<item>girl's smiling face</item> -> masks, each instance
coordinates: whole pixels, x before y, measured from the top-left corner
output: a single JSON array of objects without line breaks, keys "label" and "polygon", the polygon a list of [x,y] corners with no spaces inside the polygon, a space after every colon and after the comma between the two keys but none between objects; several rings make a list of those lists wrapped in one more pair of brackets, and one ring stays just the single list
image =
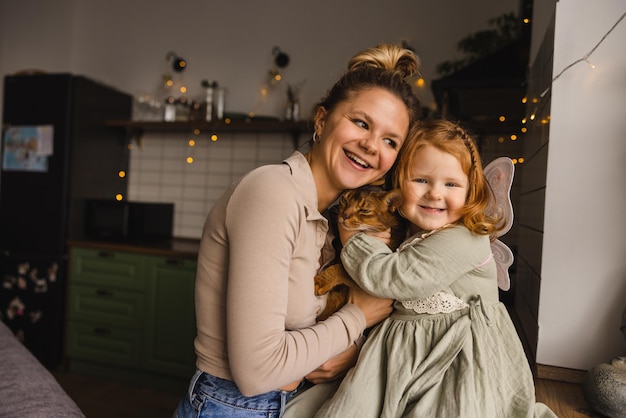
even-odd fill
[{"label": "girl's smiling face", "polygon": [[463,171],[460,163],[457,158],[430,145],[426,145],[416,153],[412,162],[410,171],[411,175],[403,186],[404,199],[400,207],[400,212],[412,225],[413,232],[420,230],[430,231],[458,221],[461,217],[461,212],[466,203],[469,185],[468,175]]},{"label": "girl's smiling face", "polygon": [[318,194],[332,194],[336,198],[343,190],[357,188],[382,178],[392,166],[407,135],[409,124],[409,115],[406,106],[398,97],[384,89],[374,88],[351,94],[348,100],[342,101],[330,114],[323,108],[318,109],[316,131],[322,137],[314,152],[311,165],[318,187]]}]

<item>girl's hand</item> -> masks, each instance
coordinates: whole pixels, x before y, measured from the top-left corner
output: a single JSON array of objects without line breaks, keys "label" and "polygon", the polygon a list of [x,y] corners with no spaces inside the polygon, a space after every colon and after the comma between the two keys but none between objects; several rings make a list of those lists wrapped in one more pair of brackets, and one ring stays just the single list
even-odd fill
[{"label": "girl's hand", "polygon": [[381,232],[369,231],[349,230],[344,228],[342,224],[338,222],[338,230],[340,241],[343,246],[349,238],[353,235],[359,232],[363,232],[371,236],[379,239],[387,245],[389,245],[391,241],[391,229],[389,228]]},{"label": "girl's hand", "polygon": [[358,355],[358,349],[356,344],[354,344],[345,351],[327,361],[318,368],[306,376],[305,377],[307,380],[315,384],[328,382],[343,377],[351,367],[355,366]]}]

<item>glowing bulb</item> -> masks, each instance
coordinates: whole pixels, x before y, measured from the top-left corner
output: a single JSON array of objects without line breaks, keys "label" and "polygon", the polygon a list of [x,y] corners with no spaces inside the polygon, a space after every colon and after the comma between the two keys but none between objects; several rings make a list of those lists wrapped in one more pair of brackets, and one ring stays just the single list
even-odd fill
[{"label": "glowing bulb", "polygon": [[121,194],[116,194],[115,199],[118,201],[122,201],[123,199],[123,195]]},{"label": "glowing bulb", "polygon": [[510,136],[511,141],[512,140],[513,141],[517,140],[517,135],[513,134]]},{"label": "glowing bulb", "polygon": [[421,77],[417,79],[415,83],[416,85],[416,86],[420,87],[424,87],[425,85],[425,80]]},{"label": "glowing bulb", "polygon": [[524,24],[528,24],[530,21],[530,19],[526,18],[524,18],[523,21]]},{"label": "glowing bulb", "polygon": [[188,142],[188,144],[190,147],[194,147],[195,145],[195,141],[194,139],[190,139]]},{"label": "glowing bulb", "polygon": [[126,174],[124,170],[120,170],[118,173],[118,175],[120,178],[124,178],[126,175]]},{"label": "glowing bulb", "polygon": [[173,80],[169,79],[168,79],[165,84],[166,84],[167,87],[172,87],[174,83],[173,84]]},{"label": "glowing bulb", "polygon": [[214,142],[218,140],[218,136],[216,134],[212,134],[210,138],[212,142],[213,141]]},{"label": "glowing bulb", "polygon": [[189,164],[192,164],[193,162],[193,157],[190,156],[186,158],[186,162]]},{"label": "glowing bulb", "polygon": [[521,124],[526,124],[527,122],[527,118],[523,118],[521,122],[523,123]]},{"label": "glowing bulb", "polygon": [[585,60],[592,69],[595,69],[595,65],[591,62],[589,60],[585,59]]},{"label": "glowing bulb", "polygon": [[504,122],[506,119],[504,115],[500,115],[502,116],[498,116],[500,117],[498,118],[500,122]]},{"label": "glowing bulb", "polygon": [[200,129],[196,129],[198,128],[194,129],[193,133],[195,134],[193,135],[199,135],[200,133]]},{"label": "glowing bulb", "polygon": [[185,86],[181,86],[179,90],[180,90],[181,93],[185,93],[187,90],[187,89]]},{"label": "glowing bulb", "polygon": [[522,133],[526,133],[527,132],[527,128],[526,127],[522,127],[521,130]]},{"label": "glowing bulb", "polygon": [[224,120],[225,125],[226,124],[230,124],[231,123],[231,119],[228,117],[227,116]]},{"label": "glowing bulb", "polygon": [[523,161],[525,161],[523,157],[520,157],[518,160],[518,162],[521,164],[525,162]]},{"label": "glowing bulb", "polygon": [[263,96],[267,96],[268,94],[268,89],[266,88],[262,88],[261,91],[261,95]]},{"label": "glowing bulb", "polygon": [[527,97],[523,97],[522,100],[522,102],[523,104],[527,103],[528,99]]},{"label": "glowing bulb", "polygon": [[503,143],[504,142],[504,138],[503,137],[499,137],[498,140],[499,143]]}]

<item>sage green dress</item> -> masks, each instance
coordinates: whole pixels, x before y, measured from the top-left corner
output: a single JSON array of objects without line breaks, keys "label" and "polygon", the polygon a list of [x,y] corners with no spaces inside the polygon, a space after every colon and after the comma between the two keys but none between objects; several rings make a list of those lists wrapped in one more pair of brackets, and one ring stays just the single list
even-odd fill
[{"label": "sage green dress", "polygon": [[474,417],[478,418],[557,417],[548,407],[536,402],[533,377],[517,333],[504,305],[499,302],[495,262],[492,256],[488,237],[474,234],[462,226],[453,226],[434,233],[410,238],[398,251],[392,252],[379,240],[360,234],[350,238],[342,252],[342,260],[346,269],[365,290],[378,296],[396,299],[394,311],[390,317],[374,329],[363,347],[356,365],[346,376],[333,397],[322,406],[315,417],[373,417]]}]

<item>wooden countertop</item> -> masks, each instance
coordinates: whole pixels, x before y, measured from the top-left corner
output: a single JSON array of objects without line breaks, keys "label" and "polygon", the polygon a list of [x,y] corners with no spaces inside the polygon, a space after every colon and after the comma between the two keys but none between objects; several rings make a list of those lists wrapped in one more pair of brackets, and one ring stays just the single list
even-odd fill
[{"label": "wooden countertop", "polygon": [[200,240],[195,239],[173,238],[168,240],[149,242],[128,242],[91,240],[87,239],[81,240],[72,240],[68,241],[68,247],[77,247],[116,251],[124,251],[158,256],[196,259],[198,254]]}]

